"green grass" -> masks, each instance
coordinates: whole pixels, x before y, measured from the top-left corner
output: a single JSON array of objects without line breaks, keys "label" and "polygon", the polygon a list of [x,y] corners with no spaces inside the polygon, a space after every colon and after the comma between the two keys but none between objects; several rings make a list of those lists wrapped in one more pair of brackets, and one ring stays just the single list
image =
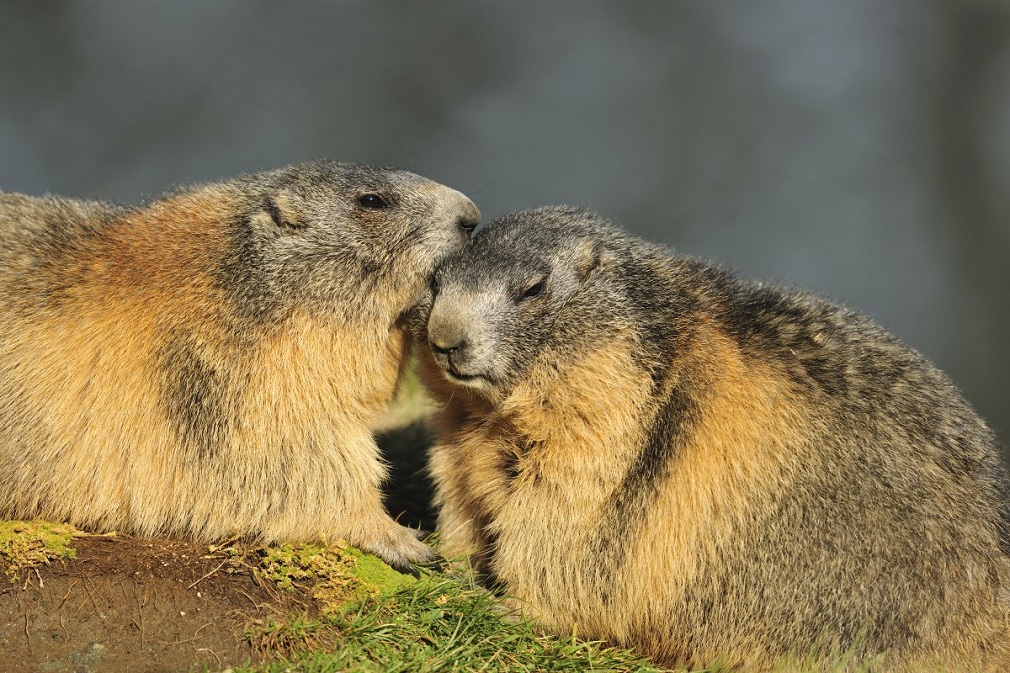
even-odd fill
[{"label": "green grass", "polygon": [[631,652],[573,638],[548,636],[529,623],[507,619],[495,598],[472,585],[467,579],[443,575],[425,575],[419,580],[391,592],[357,599],[313,619],[299,614],[252,631],[249,636],[257,650],[285,653],[279,661],[239,670],[249,673],[364,671],[655,671],[660,670]]}]

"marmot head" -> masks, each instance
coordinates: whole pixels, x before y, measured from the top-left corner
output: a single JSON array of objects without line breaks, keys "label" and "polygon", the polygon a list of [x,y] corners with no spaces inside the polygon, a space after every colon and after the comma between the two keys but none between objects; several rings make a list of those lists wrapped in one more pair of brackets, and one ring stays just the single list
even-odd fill
[{"label": "marmot head", "polygon": [[243,312],[260,316],[294,305],[355,311],[402,312],[422,295],[437,264],[468,241],[481,216],[475,205],[462,193],[407,171],[317,160],[240,178],[230,185],[240,196],[239,211],[230,224],[230,251],[221,269],[224,283]]},{"label": "marmot head", "polygon": [[465,249],[449,258],[433,275],[430,303],[420,306],[414,324],[414,333],[429,345],[433,357],[450,383],[467,387],[492,401],[504,399],[534,363],[548,355],[551,362],[563,362],[566,355],[591,346],[596,336],[622,322],[621,291],[609,270],[623,257],[631,238],[589,211],[564,205],[506,214],[490,223]]}]

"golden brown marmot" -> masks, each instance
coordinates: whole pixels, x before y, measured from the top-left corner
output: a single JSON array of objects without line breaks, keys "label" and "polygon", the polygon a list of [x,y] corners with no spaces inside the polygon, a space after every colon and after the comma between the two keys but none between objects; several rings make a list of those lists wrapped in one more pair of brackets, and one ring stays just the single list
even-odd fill
[{"label": "golden brown marmot", "polygon": [[863,316],[808,294],[740,280],[719,267],[637,240],[582,209],[556,207],[510,214],[494,222],[435,273],[433,302],[419,308],[419,325],[428,324],[422,374],[444,407],[436,418],[441,438],[431,457],[444,549],[451,554],[470,552],[523,611],[558,630],[634,646],[663,664],[697,666],[719,660],[747,671],[764,670],[784,659],[841,659],[879,671],[944,663],[948,670],[1003,670],[1010,662],[1010,495],[995,436],[941,372],[913,350]]},{"label": "golden brown marmot", "polygon": [[391,399],[401,374],[408,336],[398,319],[425,289],[436,262],[463,245],[480,218],[475,205],[459,192],[405,171],[319,161],[176,191],[139,208],[0,192],[0,516],[57,519],[88,528],[148,535],[163,533],[209,541],[235,535],[266,541],[340,537],[402,569],[433,558],[430,549],[383,511],[379,486],[385,474],[369,426]]}]

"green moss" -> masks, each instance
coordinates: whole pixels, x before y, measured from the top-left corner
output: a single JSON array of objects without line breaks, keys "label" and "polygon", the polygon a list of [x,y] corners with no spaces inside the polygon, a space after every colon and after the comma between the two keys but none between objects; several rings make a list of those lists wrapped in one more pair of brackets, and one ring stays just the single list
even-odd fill
[{"label": "green moss", "polygon": [[296,585],[309,588],[313,597],[321,603],[324,612],[332,612],[340,610],[348,604],[369,598],[389,595],[417,580],[412,577],[403,575],[394,570],[379,559],[338,543],[324,546],[311,544],[287,544],[259,549],[260,560],[259,571],[263,577],[272,581],[281,589],[292,590]]},{"label": "green moss", "polygon": [[46,564],[55,559],[74,558],[77,552],[70,546],[74,536],[80,534],[72,526],[42,521],[0,521],[0,562],[11,582],[16,582],[22,570],[39,565]]},{"label": "green moss", "polygon": [[362,552],[349,546],[343,551],[346,555],[354,559],[354,563],[351,567],[351,571],[364,586],[368,587],[371,594],[378,596],[385,596],[411,585],[417,581],[413,576],[403,574],[393,569],[379,558]]}]

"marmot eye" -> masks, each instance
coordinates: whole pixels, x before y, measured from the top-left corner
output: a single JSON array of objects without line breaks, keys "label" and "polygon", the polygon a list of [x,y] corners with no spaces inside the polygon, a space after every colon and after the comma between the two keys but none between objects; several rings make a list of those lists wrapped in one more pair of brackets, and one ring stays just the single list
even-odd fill
[{"label": "marmot eye", "polygon": [[541,279],[526,289],[519,298],[522,299],[527,299],[539,296],[543,291],[545,287],[545,279]]},{"label": "marmot eye", "polygon": [[365,209],[383,209],[388,207],[387,202],[380,196],[376,194],[367,194],[358,198],[358,204]]}]

